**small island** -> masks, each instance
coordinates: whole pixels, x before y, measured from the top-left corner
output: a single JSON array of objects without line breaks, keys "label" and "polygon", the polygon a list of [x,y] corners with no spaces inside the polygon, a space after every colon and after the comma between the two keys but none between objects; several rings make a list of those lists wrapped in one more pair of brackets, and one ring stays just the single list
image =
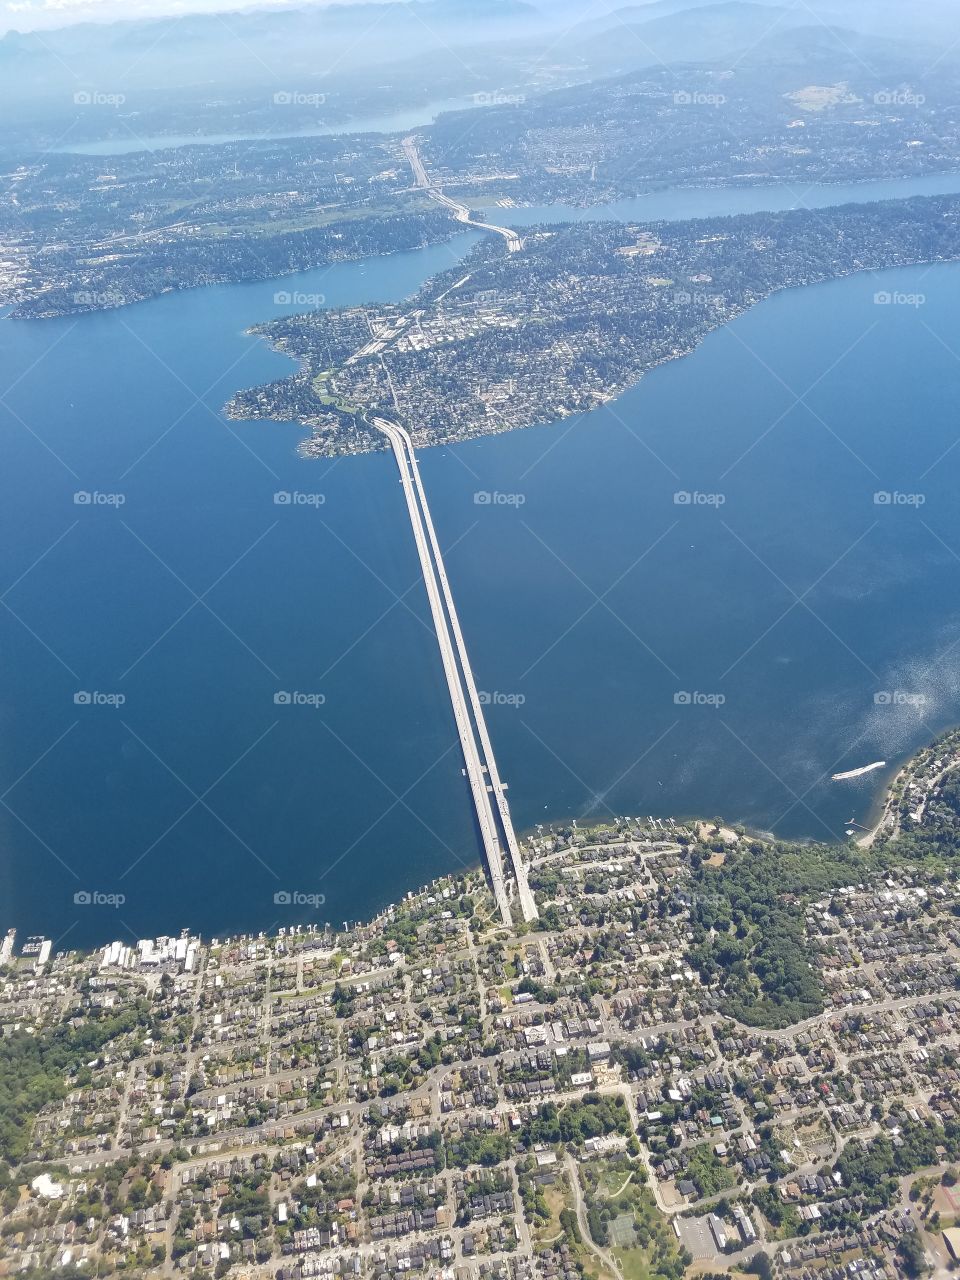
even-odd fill
[{"label": "small island", "polygon": [[[316,311],[267,323],[252,330],[301,364],[297,374],[234,396],[225,409],[230,418],[298,421],[312,432],[303,451],[324,457],[384,448],[383,436],[366,422],[373,413],[395,416],[408,428],[416,446],[443,444],[553,421],[596,408],[616,397],[658,365],[690,353],[705,336],[773,293],[857,273],[960,259],[960,196],[935,196],[819,210],[800,210],[647,225],[611,222],[582,223],[529,230],[519,252],[510,253],[500,237],[486,237],[460,264],[434,277],[404,303]],[[892,303],[894,296],[864,280],[865,315]]]}]

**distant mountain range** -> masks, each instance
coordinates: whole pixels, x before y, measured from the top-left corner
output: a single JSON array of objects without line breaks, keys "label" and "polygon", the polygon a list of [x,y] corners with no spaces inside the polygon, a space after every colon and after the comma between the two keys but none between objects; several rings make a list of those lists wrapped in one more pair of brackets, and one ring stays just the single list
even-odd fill
[{"label": "distant mountain range", "polygon": [[65,78],[98,82],[100,88],[121,91],[131,82],[175,88],[186,83],[227,81],[234,75],[267,80],[281,73],[317,72],[336,63],[340,68],[389,61],[436,47],[493,40],[543,29],[543,13],[525,0],[405,0],[401,2],[319,5],[290,9],[253,9],[224,13],[194,13],[176,17],[100,23],[85,22],[40,33],[10,31],[0,39],[0,69],[5,74],[40,71],[55,83]]},{"label": "distant mountain range", "polygon": [[745,0],[726,0],[713,4],[695,3],[685,4],[683,0],[660,0],[656,4],[626,7],[592,23],[595,32],[585,37],[581,31],[575,37],[580,54],[586,61],[597,64],[603,61],[640,65],[727,60],[735,59],[774,31],[809,24],[810,14],[797,9]]},{"label": "distant mountain range", "polygon": [[903,32],[896,38],[819,18],[815,5],[822,10],[855,9],[858,0],[837,0],[828,4],[815,0],[800,4],[787,0],[654,0],[649,4],[633,4],[578,24],[554,43],[554,52],[582,66],[584,79],[614,76],[661,65],[716,64],[722,67],[808,67],[819,74],[841,76],[852,68],[904,68],[933,63],[944,47],[930,42],[923,31],[915,31],[911,40]]},{"label": "distant mountain range", "polygon": [[[811,24],[816,22],[856,29],[868,34],[878,34],[892,37],[950,39],[960,33],[960,13],[954,0],[752,0],[756,6],[774,10],[785,9],[791,12],[799,23]],[[629,24],[648,21],[696,9],[725,6],[727,0],[640,0],[628,5],[617,4],[615,0],[608,0],[599,15],[596,3],[584,9],[582,17],[584,28],[604,29],[612,17]],[[566,12],[572,16],[581,12],[581,0],[568,0]],[[565,0],[559,0],[558,7],[563,7]]]},{"label": "distant mountain range", "polygon": [[[808,67],[822,76],[839,76],[856,64],[895,69],[953,57],[952,39],[960,39],[960,3],[936,0],[914,5],[904,0],[643,0],[597,12],[596,0],[372,0],[355,3],[189,14],[173,18],[78,24],[40,33],[10,32],[0,40],[0,118],[22,127],[22,136],[53,141],[69,128],[74,141],[134,128],[140,133],[279,132],[311,127],[309,109],[277,119],[269,107],[278,95],[323,98],[323,110],[311,115],[322,124],[475,94],[494,101],[498,94],[526,96],[659,65],[714,63],[742,67]],[[74,104],[85,95],[97,102],[120,94],[129,124],[124,126],[117,111],[77,111]]]}]

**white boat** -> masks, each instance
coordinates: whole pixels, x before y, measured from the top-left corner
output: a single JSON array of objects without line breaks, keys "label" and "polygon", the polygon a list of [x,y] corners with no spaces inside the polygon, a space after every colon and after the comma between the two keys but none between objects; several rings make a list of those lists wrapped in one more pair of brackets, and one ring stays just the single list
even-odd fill
[{"label": "white boat", "polygon": [[852,770],[844,772],[836,773],[831,776],[831,781],[842,781],[856,778],[886,766],[886,761],[877,761],[865,766]]}]

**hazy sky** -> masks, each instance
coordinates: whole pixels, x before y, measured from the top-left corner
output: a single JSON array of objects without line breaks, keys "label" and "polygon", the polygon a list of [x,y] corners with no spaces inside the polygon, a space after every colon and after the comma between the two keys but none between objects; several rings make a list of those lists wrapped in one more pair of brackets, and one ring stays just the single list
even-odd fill
[{"label": "hazy sky", "polygon": [[[243,8],[302,7],[311,0],[230,0],[0,0],[0,33],[12,28],[23,31],[48,29],[65,25],[72,22],[93,20],[104,21],[194,12],[236,11]],[[353,0],[337,0],[348,3]]]}]

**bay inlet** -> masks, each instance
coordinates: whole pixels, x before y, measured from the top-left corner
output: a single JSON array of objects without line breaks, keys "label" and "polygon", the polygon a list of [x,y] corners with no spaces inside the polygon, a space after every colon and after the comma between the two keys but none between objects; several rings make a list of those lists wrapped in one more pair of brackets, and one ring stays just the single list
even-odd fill
[{"label": "bay inlet", "polygon": [[[385,453],[330,462],[301,460],[297,425],[224,422],[218,410],[234,390],[283,375],[290,363],[244,333],[247,326],[296,308],[274,294],[322,295],[330,306],[401,297],[469,251],[471,232],[442,247],[321,269],[277,282],[202,289],[79,319],[1,325],[0,385],[10,388],[0,412],[7,462],[0,479],[5,605],[0,615],[0,892],[9,924],[74,945],[193,927],[209,934],[367,915],[412,887],[479,857],[446,691],[393,462]],[[829,777],[875,759],[895,763],[957,717],[960,700],[960,524],[954,408],[960,389],[960,266],[863,275],[770,299],[604,409],[557,424],[421,454],[421,470],[518,829],[558,816],[719,814],[791,837],[839,838],[851,817],[865,823],[885,772],[836,786]],[[76,907],[76,892],[123,894],[122,907]],[[326,899],[299,916],[281,898],[290,890]]]}]

